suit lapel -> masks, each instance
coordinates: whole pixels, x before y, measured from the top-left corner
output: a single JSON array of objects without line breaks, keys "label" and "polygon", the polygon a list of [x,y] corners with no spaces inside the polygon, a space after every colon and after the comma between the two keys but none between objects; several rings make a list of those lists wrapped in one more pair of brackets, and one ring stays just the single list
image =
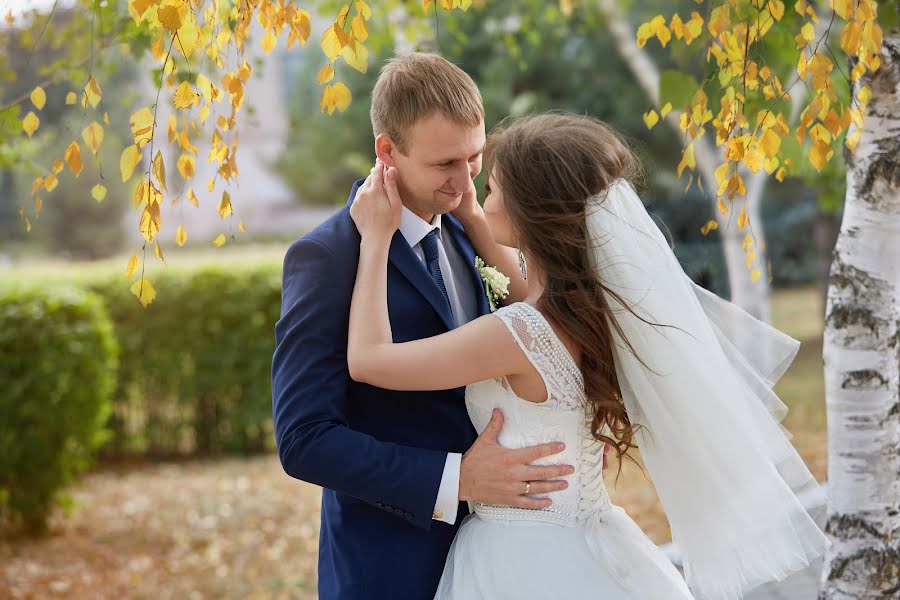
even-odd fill
[{"label": "suit lapel", "polygon": [[456,327],[450,308],[445,297],[423,263],[416,255],[399,230],[393,236],[389,252],[389,262],[408,279],[415,289],[426,298],[441,318],[449,331]]},{"label": "suit lapel", "polygon": [[[431,305],[440,317],[449,331],[456,327],[451,311],[444,296],[422,262],[416,255],[399,230],[393,236],[389,252],[389,262],[408,279],[413,286]],[[490,312],[482,280],[474,264],[475,252],[459,221],[449,214],[444,214],[442,218],[442,224],[446,232],[451,236],[466,264],[466,271],[471,280],[477,303],[478,315],[481,316]],[[366,181],[362,179],[355,182],[351,190],[346,207],[351,206],[359,187]]]},{"label": "suit lapel", "polygon": [[478,316],[482,316],[490,312],[488,301],[484,289],[484,284],[478,271],[475,266],[475,251],[460,222],[449,213],[442,216],[442,224],[446,232],[450,235],[464,260],[468,276],[472,282],[472,288],[476,296]]}]

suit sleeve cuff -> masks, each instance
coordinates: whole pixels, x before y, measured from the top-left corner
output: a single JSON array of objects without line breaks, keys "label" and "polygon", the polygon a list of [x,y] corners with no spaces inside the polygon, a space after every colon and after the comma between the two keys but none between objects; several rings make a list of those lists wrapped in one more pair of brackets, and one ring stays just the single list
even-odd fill
[{"label": "suit sleeve cuff", "polygon": [[461,454],[455,453],[448,453],[445,463],[432,518],[452,525],[456,521],[459,503],[459,485],[461,458]]}]

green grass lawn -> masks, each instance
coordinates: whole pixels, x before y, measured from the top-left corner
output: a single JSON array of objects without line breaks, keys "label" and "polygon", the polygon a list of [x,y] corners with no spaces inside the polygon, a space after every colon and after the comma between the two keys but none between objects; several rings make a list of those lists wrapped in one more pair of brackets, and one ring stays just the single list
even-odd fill
[{"label": "green grass lawn", "polygon": [[784,424],[792,431],[824,433],[826,428],[824,379],[822,353],[822,337],[824,322],[824,310],[815,287],[774,291],[772,298],[773,325],[801,342],[801,348],[794,362],[781,380],[777,383],[775,391],[790,409]]}]

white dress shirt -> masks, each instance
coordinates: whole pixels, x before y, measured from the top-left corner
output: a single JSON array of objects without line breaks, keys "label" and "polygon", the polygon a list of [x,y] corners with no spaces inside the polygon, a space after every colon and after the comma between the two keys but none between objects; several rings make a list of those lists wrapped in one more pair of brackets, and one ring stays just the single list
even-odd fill
[{"label": "white dress shirt", "polygon": [[[477,317],[477,305],[472,285],[465,262],[452,240],[443,240],[441,228],[441,214],[436,215],[431,223],[426,222],[404,206],[401,213],[400,232],[421,261],[425,261],[424,251],[420,243],[431,230],[438,229],[439,264],[456,326],[460,326]],[[433,518],[453,525],[457,519],[461,453],[448,453],[443,472],[433,513]]]}]

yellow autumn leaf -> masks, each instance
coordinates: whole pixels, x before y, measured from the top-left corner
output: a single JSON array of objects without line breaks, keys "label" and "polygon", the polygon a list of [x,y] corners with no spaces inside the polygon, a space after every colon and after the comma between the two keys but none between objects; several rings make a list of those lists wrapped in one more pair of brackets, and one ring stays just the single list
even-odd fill
[{"label": "yellow autumn leaf", "polygon": [[636,34],[636,45],[640,48],[644,47],[647,41],[653,34],[649,23],[642,23],[638,28]]},{"label": "yellow autumn leaf", "polygon": [[781,139],[772,129],[768,129],[763,132],[760,140],[760,144],[767,157],[771,159],[777,155],[780,149],[781,143]]},{"label": "yellow autumn leaf", "polygon": [[320,85],[326,83],[330,81],[334,78],[335,73],[331,63],[327,63],[319,72],[317,76],[317,81]]},{"label": "yellow autumn leaf", "polygon": [[672,36],[670,31],[666,25],[664,19],[659,15],[651,21],[651,27],[654,31],[663,48],[665,48]]},{"label": "yellow autumn leaf", "polygon": [[783,17],[785,8],[783,3],[779,0],[769,0],[766,7],[768,11],[776,21],[780,21]]},{"label": "yellow autumn leaf", "polygon": [[751,171],[758,172],[763,166],[765,158],[763,151],[760,148],[758,144],[754,143],[744,152],[742,159],[743,161]]},{"label": "yellow autumn leaf", "polygon": [[130,258],[126,268],[124,277],[130,279],[140,265],[140,259],[137,254],[133,254]]},{"label": "yellow autumn leaf", "polygon": [[856,129],[846,137],[846,146],[851,152],[855,151],[860,139],[862,131],[861,129]]},{"label": "yellow autumn leaf", "polygon": [[662,108],[660,112],[660,117],[665,118],[666,115],[672,110],[672,106],[671,102],[667,102]]},{"label": "yellow autumn leaf", "polygon": [[330,61],[333,61],[341,52],[344,47],[349,44],[349,39],[347,35],[339,25],[335,23],[324,32],[321,41],[321,48]]},{"label": "yellow autumn leaf", "polygon": [[37,129],[38,129],[40,122],[39,118],[32,112],[30,111],[22,121],[22,127],[30,138]]},{"label": "yellow autumn leaf", "polygon": [[176,243],[179,247],[183,247],[187,240],[187,232],[183,226],[179,225],[176,231],[175,239]]},{"label": "yellow autumn leaf", "polygon": [[729,208],[721,197],[717,201],[717,208],[723,216],[727,216],[729,213]]},{"label": "yellow autumn leaf", "polygon": [[178,7],[173,5],[165,5],[157,10],[158,19],[160,23],[168,31],[170,35],[174,35],[181,26],[182,22],[181,16]]},{"label": "yellow autumn leaf", "polygon": [[148,107],[144,107],[132,113],[130,120],[130,125],[135,144],[141,149],[151,138],[154,120],[154,116]]},{"label": "yellow autumn leaf", "polygon": [[754,243],[754,239],[752,234],[748,232],[745,236],[742,242],[742,248],[746,253],[753,247]]},{"label": "yellow autumn leaf", "polygon": [[144,307],[150,304],[156,297],[156,292],[148,279],[142,277],[133,284],[130,289],[132,293],[136,296]]},{"label": "yellow autumn leaf", "polygon": [[268,31],[265,35],[262,40],[262,47],[265,53],[268,54],[273,50],[277,42],[277,38],[272,31]]},{"label": "yellow autumn leaf", "polygon": [[241,220],[238,225],[239,230],[243,233],[246,233],[246,228],[242,220]]},{"label": "yellow autumn leaf", "polygon": [[44,177],[38,177],[33,180],[32,184],[32,188],[31,195],[34,196],[36,192],[42,188],[44,184]]},{"label": "yellow autumn leaf", "polygon": [[65,100],[65,104],[68,105],[72,105],[76,103],[77,101],[77,95],[72,91],[71,91],[67,93]]},{"label": "yellow autumn leaf", "polygon": [[166,179],[166,172],[163,158],[160,151],[158,151],[152,162],[152,172],[159,184],[160,189],[164,192],[167,190]]},{"label": "yellow autumn leaf", "polygon": [[718,229],[718,225],[717,221],[713,220],[709,220],[701,229],[702,235],[707,236],[710,231]]},{"label": "yellow autumn leaf", "polygon": [[136,166],[141,162],[141,153],[136,145],[129,145],[122,151],[120,158],[120,170],[122,181],[125,182],[130,179]]},{"label": "yellow autumn leaf", "polygon": [[332,89],[334,105],[340,112],[345,112],[351,101],[351,92],[344,83],[339,82],[334,85]]},{"label": "yellow autumn leaf", "polygon": [[728,4],[723,4],[713,9],[710,14],[707,25],[709,32],[714,38],[718,38],[721,33],[726,31],[731,27],[730,8]]},{"label": "yellow autumn leaf", "polygon": [[746,265],[748,270],[752,268],[753,263],[756,257],[756,252],[752,249],[747,251],[745,257]]},{"label": "yellow autumn leaf", "polygon": [[102,91],[100,86],[96,79],[92,75],[84,89],[84,94],[83,98],[95,108],[102,98]]},{"label": "yellow autumn leaf", "polygon": [[643,120],[648,129],[652,129],[658,121],[659,117],[655,110],[652,109],[647,112],[643,114]]},{"label": "yellow autumn leaf", "polygon": [[183,81],[178,87],[174,95],[174,105],[176,109],[181,109],[188,108],[195,104],[199,103],[199,97],[197,93],[187,81]]},{"label": "yellow autumn leaf", "polygon": [[808,156],[811,164],[815,167],[818,172],[821,172],[833,153],[830,145],[818,139],[809,149]]},{"label": "yellow autumn leaf", "polygon": [[147,241],[151,243],[160,230],[161,224],[161,220],[160,207],[158,202],[148,202],[145,206],[141,216],[140,225],[140,232]]},{"label": "yellow autumn leaf", "polygon": [[686,166],[692,170],[696,167],[694,151],[694,145],[692,141],[683,152],[682,157],[677,169],[678,176],[680,177]]},{"label": "yellow autumn leaf", "polygon": [[815,38],[815,31],[812,23],[808,22],[803,25],[801,29],[800,37],[807,43],[812,42]]},{"label": "yellow autumn leaf", "polygon": [[201,40],[202,34],[194,19],[193,13],[188,12],[186,19],[178,30],[177,45],[183,56],[190,57],[196,47]]},{"label": "yellow autumn leaf", "polygon": [[188,199],[195,207],[199,207],[199,201],[192,187],[189,187],[186,195]]},{"label": "yellow autumn leaf", "polygon": [[208,78],[203,74],[201,73],[197,75],[196,84],[201,94],[204,101],[208,103],[212,100],[212,84]]},{"label": "yellow autumn leaf", "polygon": [[862,104],[867,104],[871,97],[871,88],[867,85],[862,86],[857,94],[857,100]]},{"label": "yellow autumn leaf", "polygon": [[365,42],[368,37],[368,31],[365,17],[361,14],[357,14],[353,19],[351,23],[351,30],[353,38],[361,42]]},{"label": "yellow autumn leaf", "polygon": [[215,239],[212,244],[217,247],[220,247],[226,243],[226,239],[225,235],[220,233]]},{"label": "yellow autumn leaf", "polygon": [[194,157],[188,154],[182,154],[177,161],[177,167],[183,179],[188,180],[194,176],[195,172],[195,161]]},{"label": "yellow autumn leaf", "polygon": [[751,276],[751,281],[754,283],[758,281],[761,275],[761,271],[757,268],[756,268],[751,271],[750,278]]},{"label": "yellow autumn leaf", "polygon": [[840,43],[841,47],[848,56],[855,56],[861,47],[863,30],[859,23],[852,21],[845,25],[840,38]]},{"label": "yellow autumn leaf", "polygon": [[782,183],[786,175],[786,170],[784,167],[780,167],[776,173],[776,180]]},{"label": "yellow autumn leaf", "polygon": [[743,231],[749,223],[749,218],[745,206],[743,206],[740,211],[738,217],[738,225],[739,231]]},{"label": "yellow autumn leaf", "polygon": [[222,197],[218,206],[218,212],[223,219],[231,215],[233,211],[230,199],[230,195],[227,191],[223,191]]},{"label": "yellow autumn leaf", "polygon": [[92,196],[98,203],[103,201],[107,195],[107,191],[106,187],[102,184],[97,184],[92,187],[91,194]]},{"label": "yellow autumn leaf", "polygon": [[32,103],[38,110],[42,110],[46,102],[46,94],[44,90],[41,86],[36,86],[30,95],[30,99]]},{"label": "yellow autumn leaf", "polygon": [[158,239],[157,239],[155,244],[154,247],[154,251],[157,258],[161,261],[165,263],[166,261]]},{"label": "yellow autumn leaf", "polygon": [[57,176],[64,167],[63,161],[56,159],[53,163],[51,168],[51,172]]},{"label": "yellow autumn leaf", "polygon": [[48,192],[52,192],[56,188],[58,184],[58,180],[56,176],[51,173],[44,178],[43,183],[44,189]]},{"label": "yellow autumn leaf", "polygon": [[83,167],[83,163],[80,151],[80,146],[74,139],[66,148],[64,156],[66,162],[75,177],[78,177],[82,171]]},{"label": "yellow autumn leaf", "polygon": [[354,45],[349,45],[343,48],[342,55],[346,62],[355,69],[362,73],[366,73],[367,71],[369,57],[368,50],[361,42],[355,41]]},{"label": "yellow autumn leaf", "polygon": [[95,155],[99,153],[99,148],[103,141],[104,137],[104,127],[95,121],[92,121],[82,132],[82,136],[86,144]]}]

